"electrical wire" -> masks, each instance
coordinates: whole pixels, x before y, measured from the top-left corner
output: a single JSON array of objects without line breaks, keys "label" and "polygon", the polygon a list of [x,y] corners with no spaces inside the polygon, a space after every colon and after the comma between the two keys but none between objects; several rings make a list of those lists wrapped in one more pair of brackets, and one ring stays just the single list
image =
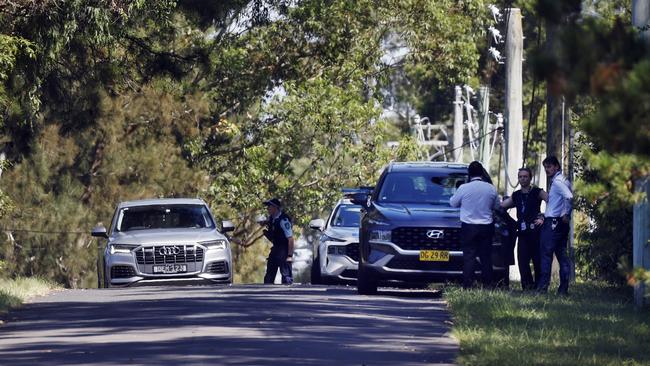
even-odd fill
[{"label": "electrical wire", "polygon": [[28,233],[49,234],[82,234],[89,235],[91,234],[87,232],[75,231],[50,231],[32,230],[20,229],[4,228],[0,228],[0,231],[5,232],[24,232]]}]

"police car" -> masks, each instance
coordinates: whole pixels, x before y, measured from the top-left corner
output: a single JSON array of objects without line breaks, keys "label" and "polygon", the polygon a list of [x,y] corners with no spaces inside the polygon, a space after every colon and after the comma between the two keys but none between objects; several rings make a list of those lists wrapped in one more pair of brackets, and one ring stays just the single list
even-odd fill
[{"label": "police car", "polygon": [[[311,284],[331,284],[349,281],[356,281],[359,257],[359,230],[361,206],[351,202],[349,198],[344,198],[338,201],[327,220],[317,219],[311,221],[309,225],[312,229],[319,230],[321,234],[313,249],[313,259],[311,273]],[[368,189],[347,189],[343,193],[350,194],[354,192],[366,192]]]}]

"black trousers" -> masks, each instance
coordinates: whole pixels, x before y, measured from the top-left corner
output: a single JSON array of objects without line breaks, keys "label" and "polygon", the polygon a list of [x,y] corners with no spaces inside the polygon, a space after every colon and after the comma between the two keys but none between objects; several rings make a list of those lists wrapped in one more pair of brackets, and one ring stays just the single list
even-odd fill
[{"label": "black trousers", "polygon": [[[518,235],[517,256],[522,288],[524,290],[530,290],[535,289],[539,281],[541,273],[540,256],[540,229],[529,230],[524,231],[520,231]],[[531,272],[530,262],[533,262],[534,278]]]},{"label": "black trousers", "polygon": [[482,282],[486,286],[490,286],[492,282],[492,241],[494,233],[494,224],[473,224],[461,223],[460,240],[463,251],[463,288],[469,288],[473,285],[476,260],[477,256],[480,260]]},{"label": "black trousers", "polygon": [[292,273],[292,266],[291,262],[286,262],[287,256],[287,251],[275,251],[272,249],[270,254],[267,259],[267,263],[266,272],[264,278],[264,284],[273,284],[278,270],[279,268],[281,275],[281,284],[292,284],[293,280]]}]

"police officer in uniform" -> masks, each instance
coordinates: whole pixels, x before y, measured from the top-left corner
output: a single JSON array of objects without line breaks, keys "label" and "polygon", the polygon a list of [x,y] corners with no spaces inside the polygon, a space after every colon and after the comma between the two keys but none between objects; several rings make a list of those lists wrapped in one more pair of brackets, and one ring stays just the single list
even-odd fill
[{"label": "police officer in uniform", "polygon": [[[540,216],[540,206],[542,200],[547,201],[548,197],[547,193],[539,187],[531,186],[532,174],[530,168],[521,168],[518,172],[518,179],[521,189],[513,192],[512,197],[506,199],[501,203],[501,207],[507,209],[515,207],[517,215],[517,233],[518,239],[517,256],[522,288],[524,290],[534,290],[539,282],[541,273],[540,262],[540,230],[543,223],[543,216]],[[531,272],[530,265],[531,259],[533,263],[534,273],[534,281]]]},{"label": "police officer in uniform", "polygon": [[264,278],[264,284],[273,284],[276,276],[277,270],[280,269],[282,284],[292,284],[293,280],[292,273],[292,267],[294,243],[292,228],[291,218],[283,212],[281,202],[275,197],[264,202],[268,212],[269,216],[264,233],[265,237],[274,244],[267,259],[267,266]]},{"label": "police officer in uniform", "polygon": [[559,266],[560,284],[557,291],[558,295],[567,296],[571,269],[571,263],[567,252],[567,248],[573,197],[571,182],[561,173],[561,166],[556,156],[549,156],[542,162],[546,173],[551,179],[543,227],[541,231],[540,246],[541,277],[537,287],[538,293],[546,293],[550,284],[553,255],[557,258]]}]

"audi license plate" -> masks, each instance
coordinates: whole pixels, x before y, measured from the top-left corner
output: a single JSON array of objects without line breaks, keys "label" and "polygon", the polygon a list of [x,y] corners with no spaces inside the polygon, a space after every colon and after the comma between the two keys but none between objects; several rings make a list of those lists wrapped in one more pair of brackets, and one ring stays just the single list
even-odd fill
[{"label": "audi license plate", "polygon": [[422,261],[442,261],[446,262],[449,261],[449,251],[433,250],[422,250],[420,251],[419,260]]},{"label": "audi license plate", "polygon": [[185,264],[167,264],[163,265],[154,265],[153,268],[153,273],[156,274],[158,273],[163,274],[169,274],[182,273],[187,272],[187,265]]}]

